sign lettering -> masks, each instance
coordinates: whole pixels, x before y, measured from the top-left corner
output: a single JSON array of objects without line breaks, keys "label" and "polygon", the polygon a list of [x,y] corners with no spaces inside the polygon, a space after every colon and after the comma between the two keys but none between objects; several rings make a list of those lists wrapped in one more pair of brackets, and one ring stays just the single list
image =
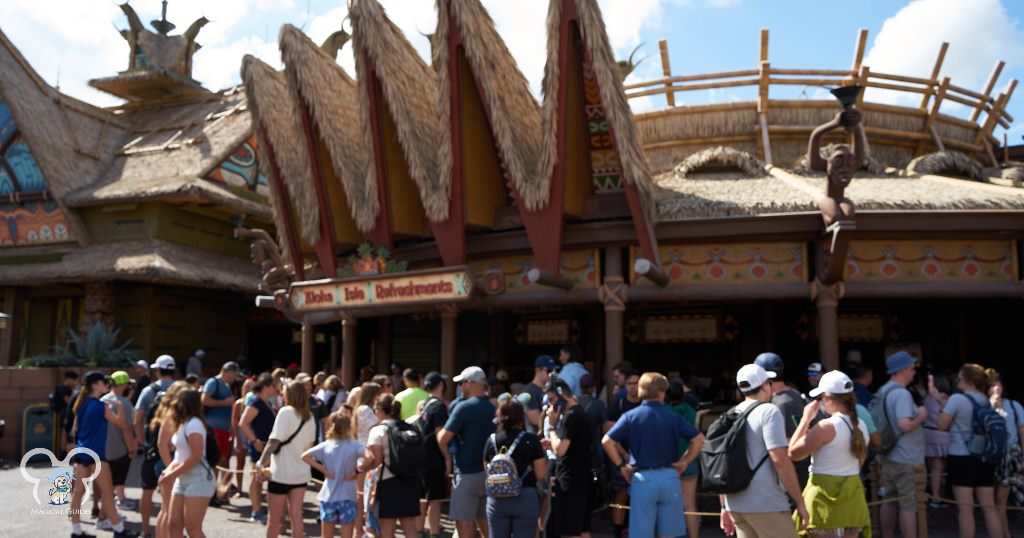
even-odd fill
[{"label": "sign lettering", "polygon": [[471,296],[474,281],[467,269],[445,269],[361,278],[335,279],[293,283],[290,294],[293,308],[297,312],[336,309],[354,309],[382,305],[408,304],[438,302],[454,302],[468,300]]}]

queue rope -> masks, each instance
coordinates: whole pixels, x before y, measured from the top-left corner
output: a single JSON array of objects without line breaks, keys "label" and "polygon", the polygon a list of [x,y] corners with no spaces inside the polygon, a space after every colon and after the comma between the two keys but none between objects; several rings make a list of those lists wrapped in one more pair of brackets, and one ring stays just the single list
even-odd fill
[{"label": "queue rope", "polygon": [[[997,505],[985,505],[958,501],[928,494],[924,494],[928,499],[935,500],[954,505],[968,505],[977,508],[986,508],[995,506]],[[915,496],[903,496],[889,498],[868,502],[866,506],[871,507],[913,498]],[[256,473],[255,469],[241,469],[243,470],[230,469],[220,466],[214,466],[219,471],[232,474],[247,474]],[[715,517],[720,513],[700,512],[684,512],[684,515],[691,515]],[[608,504],[609,508],[629,510],[631,508],[627,505],[615,504]],[[1007,506],[1005,510],[1012,511],[1024,511],[1024,507],[1014,506]],[[310,482],[322,485],[325,482],[315,479],[310,479]],[[698,493],[698,495],[707,496],[717,495],[706,493]]]}]

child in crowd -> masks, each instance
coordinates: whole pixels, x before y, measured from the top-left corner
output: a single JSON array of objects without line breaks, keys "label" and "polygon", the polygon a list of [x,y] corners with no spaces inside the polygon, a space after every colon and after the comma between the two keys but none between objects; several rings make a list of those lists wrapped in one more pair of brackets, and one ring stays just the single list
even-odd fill
[{"label": "child in crowd", "polygon": [[354,438],[352,422],[352,408],[347,405],[341,405],[338,411],[328,417],[327,439],[304,452],[301,458],[311,467],[323,473],[326,481],[317,496],[320,503],[320,515],[323,538],[330,538],[334,536],[335,524],[341,524],[341,538],[352,538],[357,514],[356,480],[358,473],[366,471],[358,467],[358,460],[366,448]]}]

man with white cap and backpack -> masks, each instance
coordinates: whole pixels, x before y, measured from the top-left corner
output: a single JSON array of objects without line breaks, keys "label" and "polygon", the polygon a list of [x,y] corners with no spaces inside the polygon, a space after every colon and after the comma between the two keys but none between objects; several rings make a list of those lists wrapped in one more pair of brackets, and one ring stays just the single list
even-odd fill
[{"label": "man with white cap and backpack", "polygon": [[808,516],[793,466],[788,454],[783,415],[775,405],[764,405],[772,400],[771,380],[776,375],[755,364],[747,364],[737,372],[736,381],[745,400],[725,414],[709,428],[701,456],[702,484],[706,490],[720,494],[722,506],[720,527],[728,535],[736,534],[740,538],[796,538],[798,533],[790,513],[790,498],[795,503],[801,530],[806,527]]}]

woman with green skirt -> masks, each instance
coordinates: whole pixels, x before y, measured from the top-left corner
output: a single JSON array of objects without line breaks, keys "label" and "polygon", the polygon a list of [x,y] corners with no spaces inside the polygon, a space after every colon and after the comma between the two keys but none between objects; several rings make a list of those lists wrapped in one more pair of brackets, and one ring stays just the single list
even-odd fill
[{"label": "woman with green skirt", "polygon": [[[831,371],[822,376],[817,387],[809,393],[815,400],[805,406],[802,418],[789,443],[789,456],[795,461],[811,458],[809,480],[802,494],[811,520],[803,534],[815,537],[856,538],[861,532],[865,538],[871,537],[871,521],[860,476],[860,470],[866,456],[869,436],[867,426],[858,420],[852,380],[841,371]],[[829,417],[812,425],[822,406]]]}]

